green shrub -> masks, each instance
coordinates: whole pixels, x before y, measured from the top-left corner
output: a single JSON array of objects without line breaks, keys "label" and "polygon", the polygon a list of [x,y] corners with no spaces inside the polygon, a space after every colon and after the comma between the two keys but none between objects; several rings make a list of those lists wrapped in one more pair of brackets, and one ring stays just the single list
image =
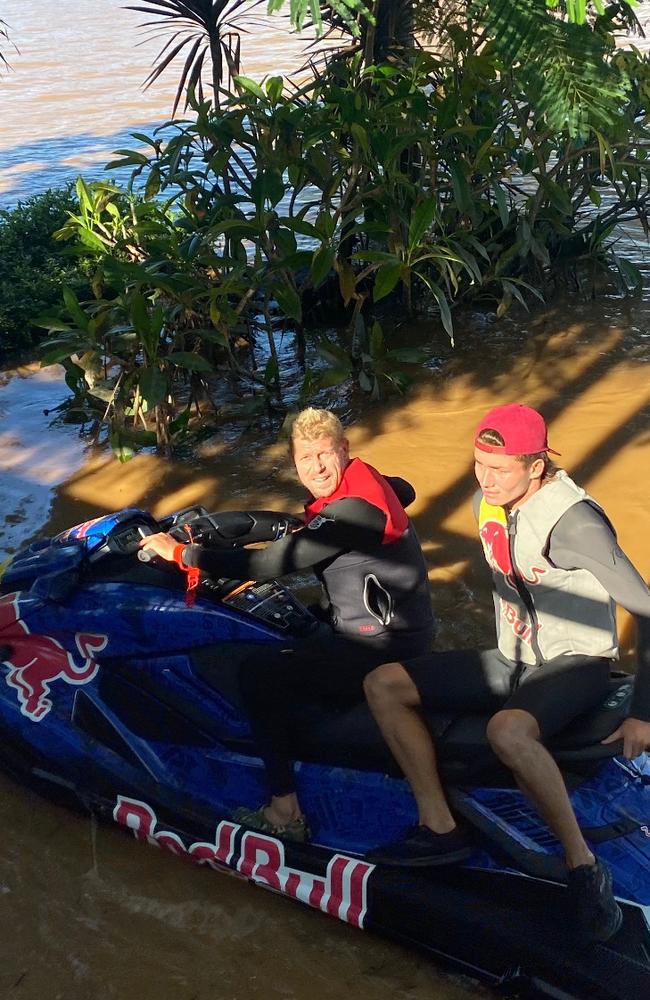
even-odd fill
[{"label": "green shrub", "polygon": [[31,197],[10,210],[0,210],[0,361],[10,355],[26,351],[47,335],[44,330],[33,325],[33,319],[61,303],[63,286],[70,287],[83,294],[88,285],[88,264],[85,258],[71,255],[70,251],[52,238],[52,234],[64,225],[76,204],[72,186],[51,190]]}]

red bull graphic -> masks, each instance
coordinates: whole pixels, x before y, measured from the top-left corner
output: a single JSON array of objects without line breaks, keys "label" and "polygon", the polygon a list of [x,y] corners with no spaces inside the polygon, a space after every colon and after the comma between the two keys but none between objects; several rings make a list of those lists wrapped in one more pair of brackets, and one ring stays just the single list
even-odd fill
[{"label": "red bull graphic", "polygon": [[[479,533],[487,562],[494,573],[502,574],[506,582],[513,590],[517,590],[515,573],[511,558],[506,511],[502,508],[493,506],[481,500],[480,513]],[[543,567],[532,566],[526,573],[519,567],[521,580],[528,585],[533,586],[537,585],[547,570]]]},{"label": "red bull graphic", "polygon": [[115,821],[133,830],[135,837],[212,867],[231,869],[257,884],[293,898],[360,928],[364,926],[367,909],[367,881],[375,866],[337,853],[329,862],[324,878],[286,865],[283,842],[253,830],[244,832],[237,848],[237,835],[242,827],[225,820],[217,825],[213,842],[196,842],[187,847],[176,833],[158,829],[158,819],[152,808],[143,802],[119,795],[112,815]]},{"label": "red bull graphic", "polygon": [[[492,505],[483,500],[480,505],[479,520],[479,533],[486,559],[493,573],[502,577],[508,587],[519,594],[515,572],[511,557],[507,515],[504,508]],[[506,622],[516,637],[531,646],[533,637],[533,626],[523,607],[512,604],[501,596],[500,601],[502,621]],[[528,586],[536,586],[546,571],[544,567],[531,566],[527,572],[519,571],[520,581]]]},{"label": "red bull graphic", "polygon": [[[500,601],[503,617],[511,628],[514,635],[521,639],[531,646],[533,630],[531,624],[528,620],[520,618],[516,608],[501,598]],[[538,623],[538,630],[542,627]]]},{"label": "red bull graphic", "polygon": [[32,634],[27,624],[20,616],[18,592],[0,596],[0,645],[7,645],[10,649],[2,661],[9,669],[5,677],[7,685],[16,690],[22,714],[37,722],[42,720],[52,708],[50,697],[50,683],[60,679],[71,685],[86,684],[96,676],[99,666],[93,655],[104,649],[108,641],[108,636],[83,633],[75,633],[75,641],[81,660],[80,664],[56,639],[49,636]]},{"label": "red bull graphic", "polygon": [[91,527],[102,521],[107,519],[106,514],[101,516],[91,519],[74,526],[57,536],[58,541],[62,542],[71,539],[80,539],[85,537]]},{"label": "red bull graphic", "polygon": [[507,530],[507,526],[499,521],[490,519],[482,522],[480,526],[479,533],[487,561],[492,571],[501,573],[506,579],[509,585],[515,589],[514,579]]}]

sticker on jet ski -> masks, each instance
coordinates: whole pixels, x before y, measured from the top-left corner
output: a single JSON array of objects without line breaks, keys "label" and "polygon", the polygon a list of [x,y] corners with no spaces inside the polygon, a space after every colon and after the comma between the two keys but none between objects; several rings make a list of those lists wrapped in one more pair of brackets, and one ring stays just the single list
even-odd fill
[{"label": "sticker on jet ski", "polygon": [[56,536],[61,543],[72,539],[82,539],[86,537],[90,529],[101,522],[110,522],[110,516],[104,515],[91,519],[74,526]]},{"label": "sticker on jet ski", "polygon": [[0,645],[8,647],[0,654],[1,660],[9,669],[5,677],[7,685],[16,690],[22,714],[35,722],[41,721],[50,711],[53,704],[50,698],[50,683],[60,679],[71,685],[84,685],[94,678],[100,666],[93,656],[106,647],[109,636],[83,633],[75,633],[75,642],[82,661],[78,664],[72,654],[51,636],[32,634],[27,623],[20,618],[19,593],[10,593],[0,598]]},{"label": "sticker on jet ski", "polygon": [[169,849],[174,853],[188,856],[198,862],[217,868],[224,866],[237,872],[259,885],[284,894],[362,929],[367,911],[367,881],[375,866],[340,854],[335,854],[328,863],[324,878],[286,865],[284,845],[280,840],[254,831],[245,831],[237,841],[243,827],[228,821],[221,821],[216,828],[214,842],[195,842],[186,847],[178,834],[158,828],[158,819],[153,809],[144,802],[119,795],[113,813],[114,820],[132,830],[136,838]]}]

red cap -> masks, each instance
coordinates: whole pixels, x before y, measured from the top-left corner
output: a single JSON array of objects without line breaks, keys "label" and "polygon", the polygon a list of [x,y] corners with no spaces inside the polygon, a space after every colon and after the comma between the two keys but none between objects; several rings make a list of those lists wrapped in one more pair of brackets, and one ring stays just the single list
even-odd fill
[{"label": "red cap", "polygon": [[[542,415],[530,407],[516,403],[494,408],[488,412],[478,426],[475,437],[475,446],[482,451],[512,456],[527,455],[545,451],[554,454],[560,454],[548,446],[546,424]],[[503,446],[489,444],[479,440],[480,433],[488,429],[497,430],[505,442]]]}]

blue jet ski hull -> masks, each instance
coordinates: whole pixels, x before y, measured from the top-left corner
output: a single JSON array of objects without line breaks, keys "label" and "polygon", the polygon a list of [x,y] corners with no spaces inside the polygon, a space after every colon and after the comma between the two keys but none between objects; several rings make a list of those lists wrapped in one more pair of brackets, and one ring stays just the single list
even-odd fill
[{"label": "blue jet ski hull", "polygon": [[[453,775],[458,752],[471,766],[453,790],[454,804],[476,828],[476,851],[465,865],[433,869],[394,869],[368,864],[362,855],[371,847],[399,836],[415,817],[414,801],[377,735],[365,705],[335,720],[319,720],[313,706],[300,706],[296,740],[304,754],[296,763],[298,791],[315,833],[311,843],[299,845],[241,827],[230,819],[236,805],[259,805],[267,796],[262,765],[252,752],[247,723],[236,695],[236,675],[251,655],[260,656],[295,632],[317,626],[291,593],[273,582],[226,597],[207,588],[188,606],[179,574],[137,565],[132,557],[148,514],[124,511],[38,544],[16,557],[3,577],[0,610],[0,757],[6,769],[22,781],[122,825],[141,841],[153,843],[210,868],[233,870],[253,882],[357,926],[417,947],[490,984],[579,1000],[626,1000],[650,994],[650,761],[646,754],[634,762],[602,756],[602,749],[569,745],[563,749],[575,810],[598,853],[611,867],[624,914],[623,928],[609,943],[584,945],[565,916],[565,887],[559,847],[517,790],[495,779],[476,782],[466,776],[487,754],[462,725],[452,732],[449,771]],[[617,681],[604,711],[613,717],[623,706],[624,682]]]}]

